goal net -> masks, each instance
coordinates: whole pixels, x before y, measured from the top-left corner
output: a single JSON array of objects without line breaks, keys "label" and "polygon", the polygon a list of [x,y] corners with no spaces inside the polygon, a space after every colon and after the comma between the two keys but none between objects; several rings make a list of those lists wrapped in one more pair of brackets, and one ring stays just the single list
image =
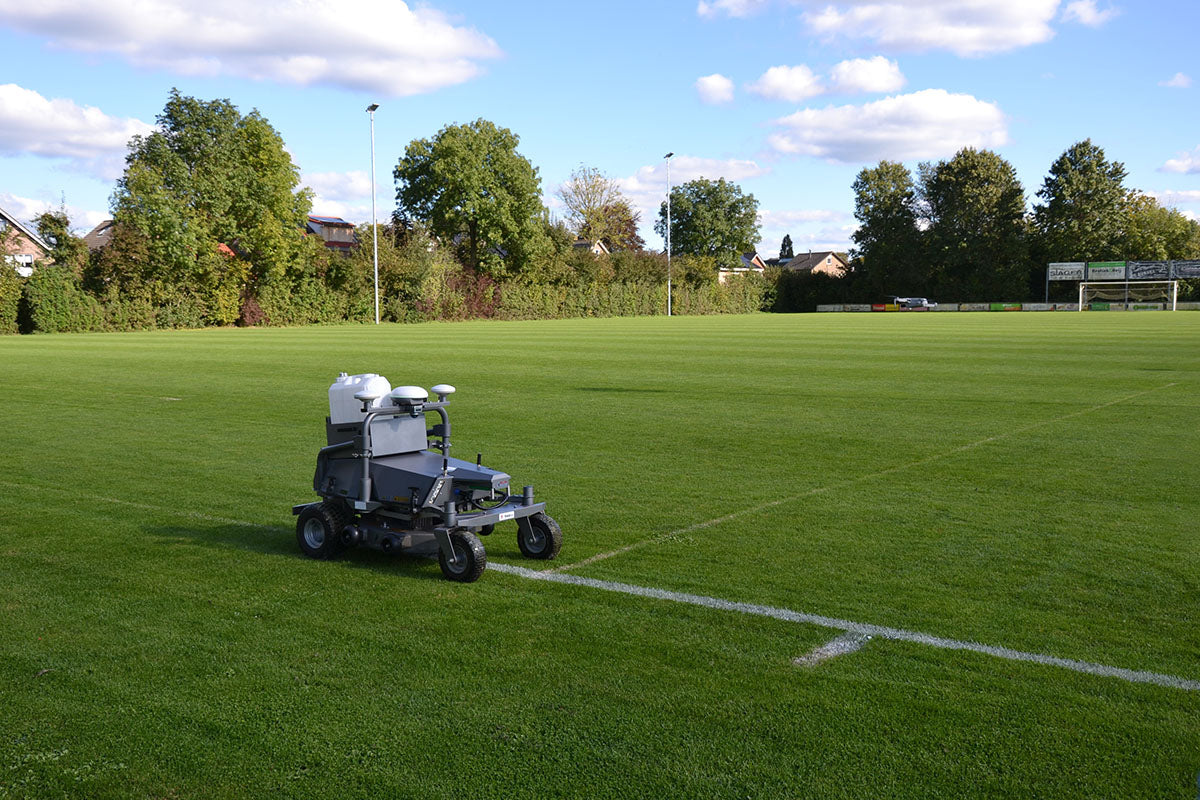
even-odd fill
[{"label": "goal net", "polygon": [[1114,305],[1129,308],[1164,308],[1170,310],[1175,310],[1178,287],[1178,280],[1157,280],[1155,281],[1121,281],[1083,282],[1079,283],[1079,310],[1106,310]]}]

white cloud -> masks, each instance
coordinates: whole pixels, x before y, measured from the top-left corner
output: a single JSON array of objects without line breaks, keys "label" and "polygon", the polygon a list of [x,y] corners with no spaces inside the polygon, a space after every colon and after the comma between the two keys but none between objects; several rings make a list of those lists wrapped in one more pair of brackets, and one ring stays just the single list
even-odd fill
[{"label": "white cloud", "polygon": [[770,99],[798,102],[823,93],[824,89],[816,75],[806,65],[790,66],[772,66],[755,82],[746,86],[747,90]]},{"label": "white cloud", "polygon": [[[369,174],[364,171],[351,171],[347,172],[329,172],[303,173],[301,183],[311,188],[319,196],[327,200],[346,201],[365,201],[369,208],[371,192],[371,183]],[[377,179],[376,188],[378,193],[379,184]]]},{"label": "white cloud", "polygon": [[[722,160],[680,155],[672,158],[670,167],[672,187],[694,179],[704,178],[715,180],[721,178],[731,181],[739,181],[767,174],[770,169],[760,166],[756,161],[732,159]],[[654,165],[641,167],[633,176],[617,180],[618,185],[627,196],[636,192],[657,192],[664,200],[666,191],[666,168],[665,160]]]},{"label": "white cloud", "polygon": [[742,18],[757,12],[766,6],[770,0],[713,0],[709,3],[704,0],[699,0],[697,7],[697,15],[706,18],[711,18],[723,13],[730,17]]},{"label": "white cloud", "polygon": [[830,209],[776,210],[759,210],[758,219],[761,227],[760,254],[767,258],[777,256],[782,237],[786,234],[792,238],[794,253],[810,250],[818,251],[825,250],[846,251],[850,246],[850,237],[857,226],[849,212]]},{"label": "white cloud", "polygon": [[785,233],[791,236],[794,254],[798,255],[808,251],[824,251],[847,252],[852,248],[851,237],[857,228],[856,224],[837,226],[825,226],[814,230],[774,229],[762,228],[760,240],[757,245],[758,253],[765,258],[774,257],[778,255],[782,237]]},{"label": "white cloud", "polygon": [[[616,180],[618,186],[635,210],[640,211],[643,235],[652,235],[653,224],[657,220],[660,206],[666,200],[666,168],[664,160],[654,165],[641,167],[634,175]],[[671,158],[670,177],[672,188],[693,179],[706,178],[712,180],[723,178],[734,183],[767,174],[770,170],[754,161],[733,159],[723,160],[681,155]]]},{"label": "white cloud", "polygon": [[997,105],[963,94],[952,94],[942,89],[931,89],[909,94],[890,97],[863,105],[830,106],[823,109],[804,109],[774,122],[783,129],[767,139],[777,152],[813,156],[846,163],[871,162],[881,159],[906,160],[949,156],[962,147],[994,148],[1008,142],[1006,118]]},{"label": "white cloud", "polygon": [[1200,222],[1200,215],[1190,210],[1185,210],[1180,212],[1184,217],[1192,221]]},{"label": "white cloud", "polygon": [[[369,223],[371,216],[371,185],[369,172],[356,170],[345,172],[325,172],[303,173],[300,183],[314,190],[312,212],[317,215],[340,217],[357,224]],[[390,200],[385,196],[381,202],[377,200],[377,218],[385,222],[391,211]],[[376,190],[378,195],[382,186],[377,179]]]},{"label": "white cloud", "polygon": [[903,87],[906,81],[897,63],[882,56],[877,56],[870,59],[854,59],[840,62],[833,67],[830,74],[834,89],[843,93],[864,92],[876,92],[880,93],[896,91]]},{"label": "white cloud", "polygon": [[1075,0],[1068,3],[1063,12],[1062,19],[1068,22],[1076,22],[1091,27],[1098,27],[1118,15],[1119,11],[1111,6],[1101,11],[1097,8],[1095,0]]},{"label": "white cloud", "polygon": [[0,25],[45,37],[59,47],[86,52],[112,53],[137,66],[208,77],[224,75],[302,85],[332,85],[396,96],[412,95],[467,81],[482,72],[481,61],[502,55],[494,40],[473,29],[452,24],[441,12],[422,6],[411,8],[398,0],[360,0],[351,4],[330,0],[263,0],[251,4],[237,0],[179,1],[175,0],[112,0],[106,3],[80,3],[69,0],[0,0]]},{"label": "white cloud", "polygon": [[1147,191],[1146,194],[1150,195],[1163,205],[1169,207],[1174,207],[1181,204],[1194,203],[1200,203],[1200,190],[1161,190],[1159,191]]},{"label": "white cloud", "polygon": [[[18,196],[5,192],[0,192],[0,207],[31,229],[35,231],[34,219],[44,212],[60,210],[61,202],[51,202]],[[88,209],[68,204],[66,210],[73,232],[82,235],[101,222],[110,218],[110,214],[106,211]]]},{"label": "white cloud", "polygon": [[[358,203],[329,199],[324,197],[318,193],[313,199],[312,215],[338,217],[355,224],[369,224],[371,217],[371,209],[369,198],[366,203]],[[376,212],[379,223],[386,224],[390,219],[391,209],[390,205],[385,206],[379,205]]]},{"label": "white cloud", "polygon": [[802,232],[797,236],[793,236],[793,251],[797,254],[802,251],[817,251],[830,250],[838,252],[847,252],[852,249],[852,236],[858,227],[857,223],[838,226],[827,226],[812,232]]},{"label": "white cloud", "polygon": [[153,126],[136,119],[111,117],[95,107],[78,105],[73,100],[61,98],[47,99],[37,92],[14,84],[0,85],[0,155],[31,155],[64,159],[75,169],[105,180],[113,179],[122,173],[127,144],[132,135],[149,133]]},{"label": "white cloud", "polygon": [[1046,41],[1053,37],[1052,21],[1060,0],[923,0],[919,2],[874,2],[870,0],[843,0],[831,4],[810,0],[806,3],[817,9],[803,14],[803,19],[814,33],[837,39],[866,39],[888,49],[910,51],[945,49],[962,56],[977,56],[1010,50]]},{"label": "white cloud", "polygon": [[1167,80],[1159,82],[1159,85],[1164,87],[1186,89],[1191,87],[1192,83],[1191,77],[1181,72],[1177,72],[1174,76]]},{"label": "white cloud", "polygon": [[[1156,191],[1150,190],[1145,193],[1170,209],[1178,209],[1181,205],[1200,204],[1200,190],[1164,190]],[[1182,215],[1194,219],[1196,214],[1192,211],[1180,211]]]},{"label": "white cloud", "polygon": [[1167,160],[1160,169],[1167,172],[1190,174],[1200,173],[1200,146],[1198,146],[1190,152],[1181,153],[1178,158]]},{"label": "white cloud", "polygon": [[904,85],[905,79],[896,63],[880,55],[870,59],[855,59],[839,62],[829,72],[830,83],[826,84],[806,65],[787,66],[783,65],[771,67],[754,82],[744,86],[747,90],[768,99],[797,103],[812,97],[831,92],[853,93],[895,91]]},{"label": "white cloud", "polygon": [[734,96],[734,84],[730,79],[720,74],[713,74],[696,79],[695,86],[702,102],[715,105],[731,102]]}]

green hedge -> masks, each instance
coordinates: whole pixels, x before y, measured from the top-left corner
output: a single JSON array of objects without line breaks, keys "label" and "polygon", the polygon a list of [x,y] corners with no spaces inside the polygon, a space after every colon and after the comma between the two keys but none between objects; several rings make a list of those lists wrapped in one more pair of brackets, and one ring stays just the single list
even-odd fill
[{"label": "green hedge", "polygon": [[74,331],[99,331],[105,329],[105,313],[99,302],[91,295],[82,290],[74,276],[64,268],[52,266],[39,267],[24,283],[19,313],[23,332],[48,333]]},{"label": "green hedge", "polygon": [[22,291],[22,279],[10,265],[0,261],[0,334],[15,334],[19,332],[18,323],[18,312]]},{"label": "green hedge", "polygon": [[[373,292],[332,288],[323,278],[311,274],[282,277],[253,286],[241,285],[234,301],[236,275],[213,285],[184,288],[154,284],[122,289],[110,284],[94,295],[84,290],[70,271],[51,266],[38,268],[30,279],[9,276],[0,282],[0,332],[49,332],[191,328],[228,324],[283,326],[373,320]],[[390,291],[381,296],[381,319],[400,322],[493,318],[515,320],[584,317],[649,316],[666,313],[666,285],[650,282],[595,281],[570,284],[511,281],[500,284],[485,274],[469,272],[446,260],[435,260],[391,281]],[[763,309],[773,295],[772,283],[757,275],[732,276],[726,284],[680,282],[673,286],[673,312],[683,315],[752,313]]]},{"label": "green hedge", "polygon": [[[531,319],[587,317],[647,316],[666,313],[666,285],[612,282],[608,283],[589,283],[573,286],[510,283],[501,287],[496,316],[503,319]],[[697,287],[686,284],[672,286],[672,309],[674,313],[687,315],[752,313],[761,310],[767,293],[767,282],[756,276],[733,276],[725,285],[713,283]]]}]

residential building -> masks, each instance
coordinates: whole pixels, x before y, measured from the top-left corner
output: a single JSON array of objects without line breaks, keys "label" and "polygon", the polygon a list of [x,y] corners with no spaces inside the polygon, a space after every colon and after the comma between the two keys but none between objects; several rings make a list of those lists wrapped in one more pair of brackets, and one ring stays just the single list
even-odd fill
[{"label": "residential building", "polygon": [[356,225],[341,218],[325,216],[309,215],[307,219],[306,232],[320,236],[327,248],[348,255],[350,251],[356,244]]},{"label": "residential building", "polygon": [[750,273],[762,274],[766,267],[766,264],[760,256],[755,252],[741,253],[738,265],[731,268],[727,267],[720,267],[718,274],[718,282],[724,284],[730,275],[734,275]]},{"label": "residential building", "polygon": [[594,256],[607,255],[610,253],[609,248],[600,240],[594,240],[579,239],[573,243],[572,248],[575,250],[581,250],[588,249]]},{"label": "residential building", "polygon": [[36,261],[48,261],[50,257],[50,248],[38,235],[2,208],[0,209],[0,255],[6,263],[13,265],[17,273],[24,277],[31,276]]},{"label": "residential building", "polygon": [[805,271],[813,273],[821,273],[835,277],[841,276],[848,270],[848,264],[846,258],[837,252],[829,251],[811,252],[800,254],[782,265],[784,269],[795,271]]},{"label": "residential building", "polygon": [[107,219],[97,225],[83,237],[83,239],[90,253],[104,248],[110,242],[115,224],[115,220]]}]

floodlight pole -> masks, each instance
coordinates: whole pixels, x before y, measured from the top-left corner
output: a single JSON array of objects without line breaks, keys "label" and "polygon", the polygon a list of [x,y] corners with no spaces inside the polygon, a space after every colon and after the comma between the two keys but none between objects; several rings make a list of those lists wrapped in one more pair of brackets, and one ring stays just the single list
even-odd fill
[{"label": "floodlight pole", "polygon": [[372,103],[366,109],[369,114],[370,120],[371,150],[371,178],[372,200],[372,230],[374,274],[374,316],[376,325],[380,323],[379,301],[378,231],[377,226],[375,175],[375,146],[374,123],[374,113],[379,107],[378,103]]},{"label": "floodlight pole", "polygon": [[668,265],[667,296],[667,316],[672,316],[672,292],[671,249],[671,191],[670,174],[669,170],[670,166],[670,160],[674,153],[669,151],[664,157],[666,164],[667,202],[667,215],[666,238],[667,260]]}]

